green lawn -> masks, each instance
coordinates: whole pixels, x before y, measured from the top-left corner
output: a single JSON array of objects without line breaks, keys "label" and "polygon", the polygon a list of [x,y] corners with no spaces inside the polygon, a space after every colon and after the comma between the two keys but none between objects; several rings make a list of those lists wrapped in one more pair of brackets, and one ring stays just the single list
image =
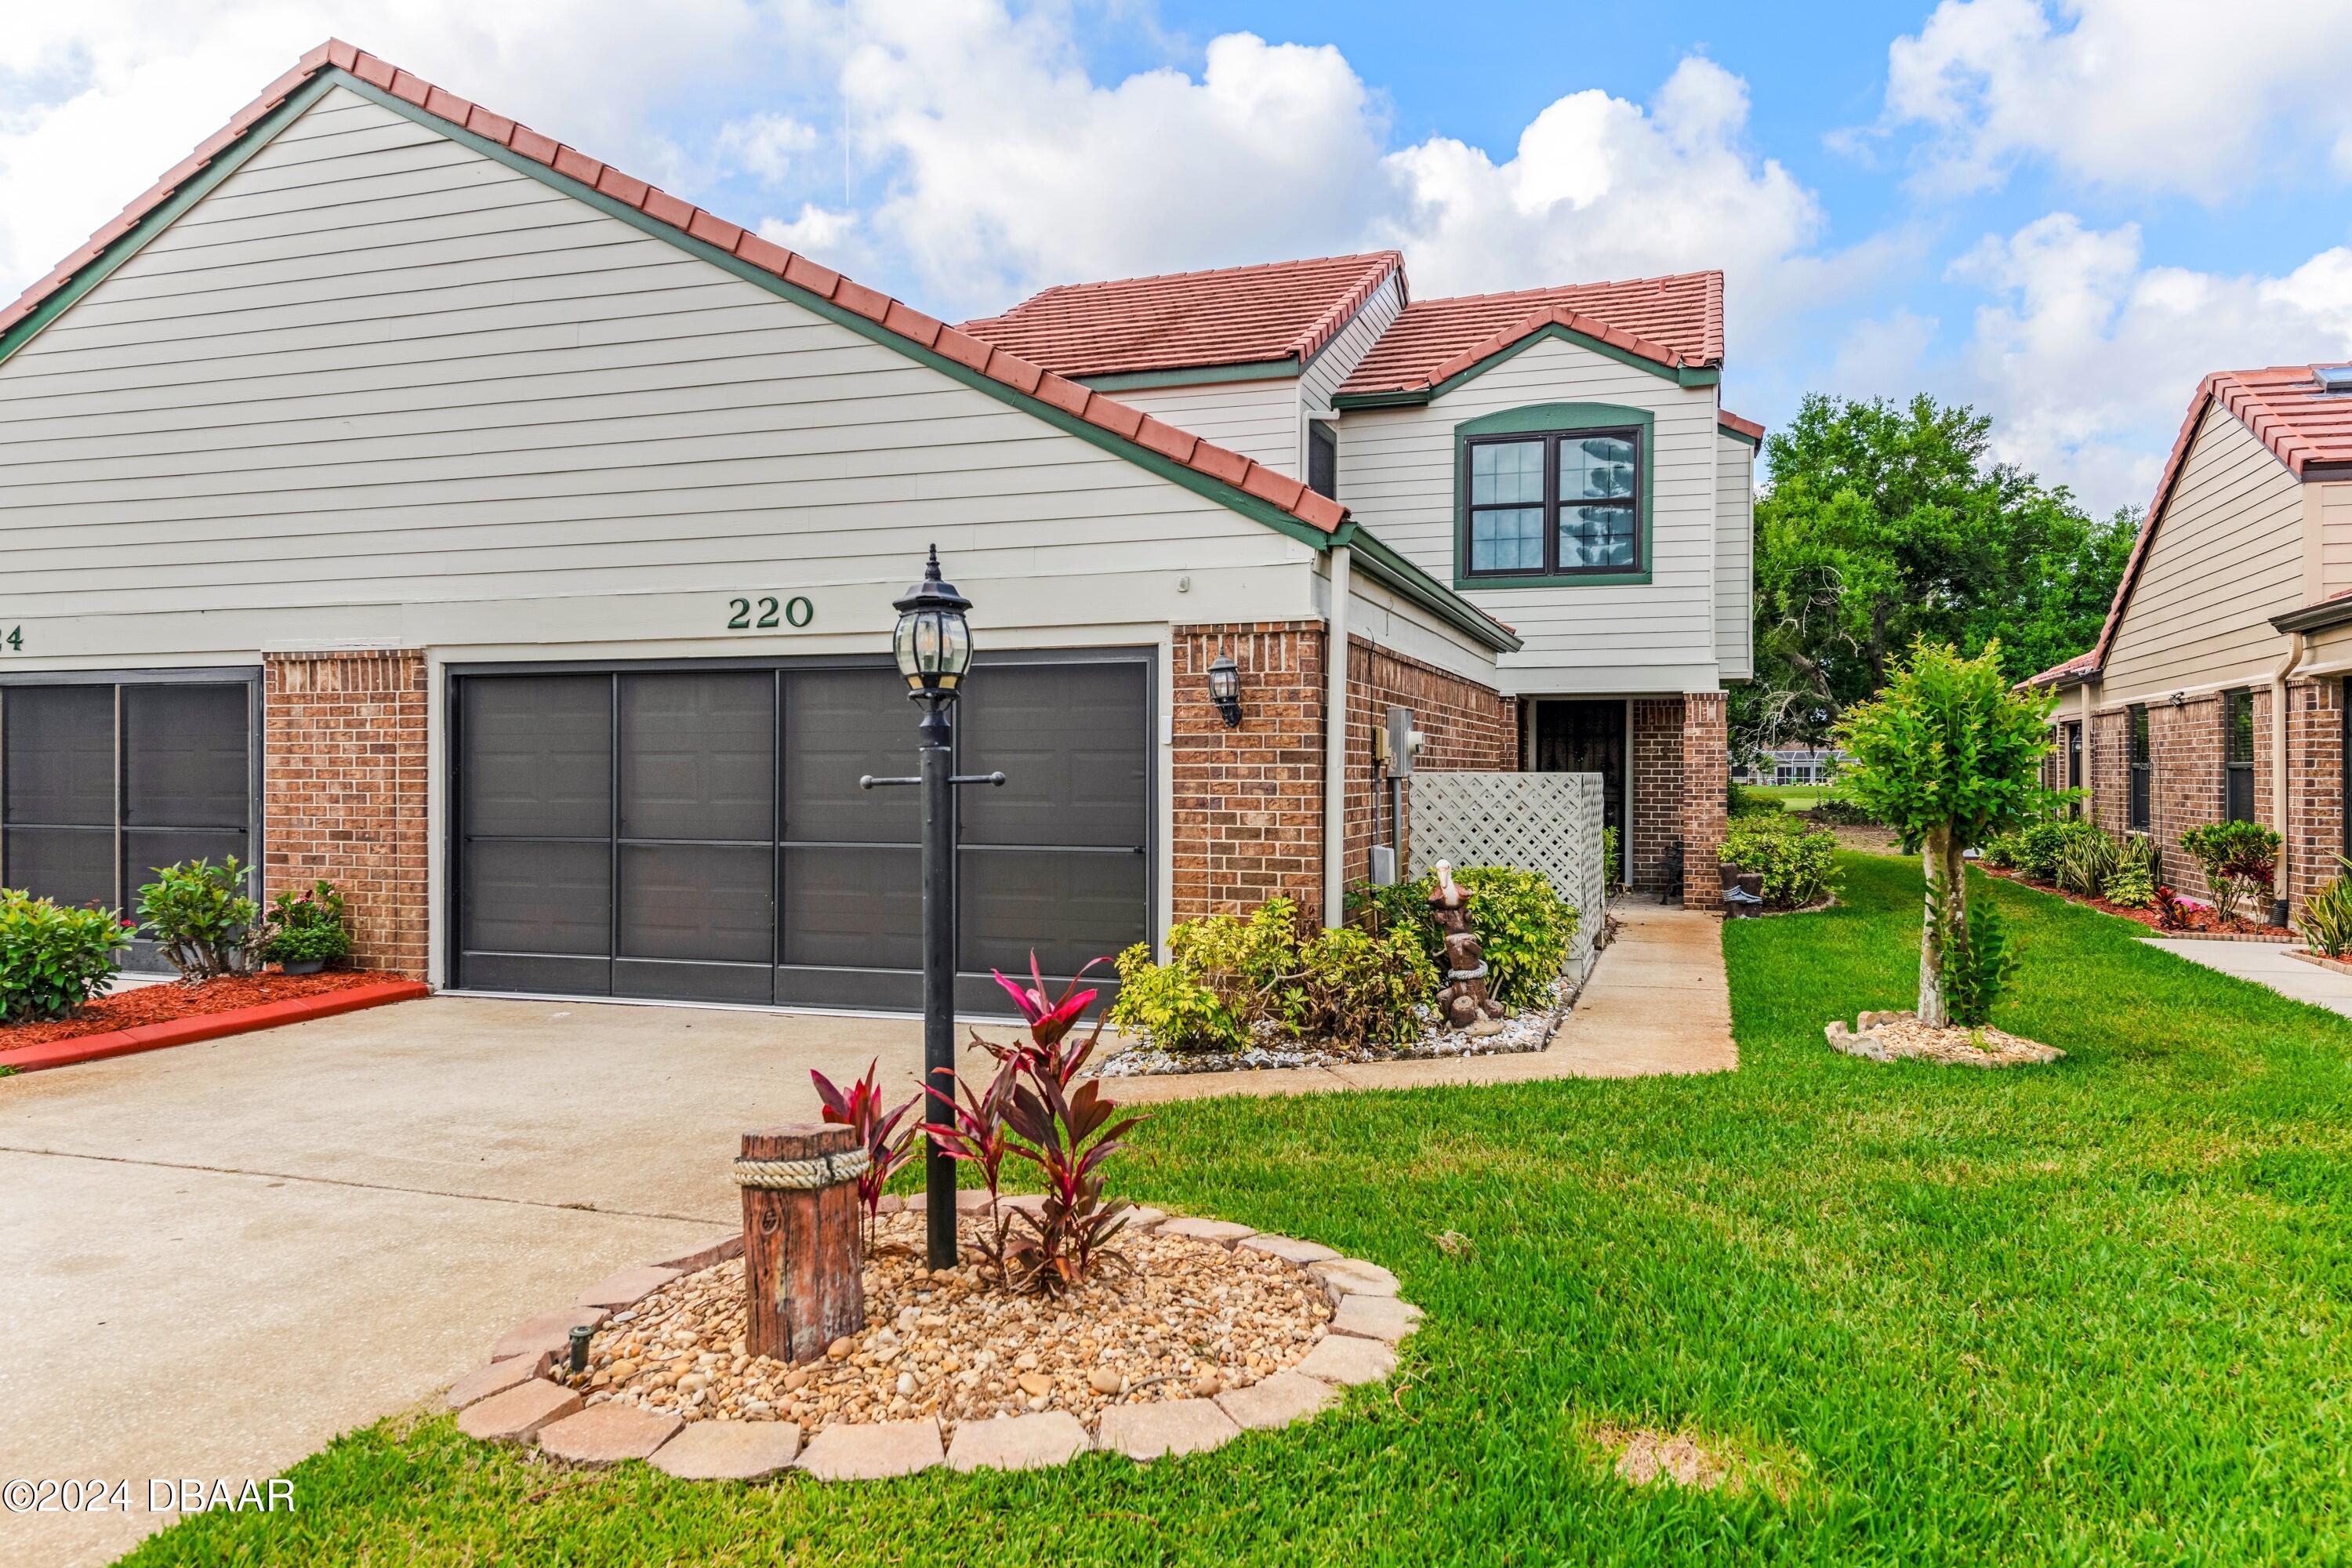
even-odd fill
[{"label": "green lawn", "polygon": [[[1726,928],[1742,1069],[1723,1077],[1199,1103],[1164,1110],[1142,1131],[1127,1179],[1151,1201],[1314,1237],[1393,1267],[1429,1315],[1395,1386],[1360,1392],[1310,1427],[1147,1468],[1097,1456],[1055,1473],[821,1487],[796,1480],[746,1489],[673,1484],[641,1466],[577,1478],[457,1439],[446,1416],[389,1422],[348,1436],[294,1469],[298,1514],[194,1519],[146,1543],[134,1563],[2343,1563],[2352,1542],[2352,1024],[2140,946],[2139,928],[2006,884],[1995,890],[2025,958],[2018,993],[1997,1021],[2072,1052],[2058,1067],[1993,1073],[1862,1063],[1828,1051],[1820,1030],[1830,1016],[1907,1004],[1916,975],[1916,869],[1895,858],[1847,856],[1842,908]],[[1689,1428],[1745,1453],[1773,1483],[1734,1497],[1622,1485],[1586,1436],[1606,1422]],[[1432,1239],[1451,1229],[1471,1241],[1457,1256]]]},{"label": "green lawn", "polygon": [[1792,784],[1787,785],[1741,784],[1742,794],[1780,802],[1786,810],[1795,812],[1813,809],[1832,795],[1832,788],[1825,784]]}]

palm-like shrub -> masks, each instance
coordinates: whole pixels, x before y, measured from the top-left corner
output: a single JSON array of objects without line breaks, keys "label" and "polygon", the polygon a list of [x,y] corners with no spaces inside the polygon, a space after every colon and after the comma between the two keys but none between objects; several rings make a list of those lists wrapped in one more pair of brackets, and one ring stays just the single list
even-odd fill
[{"label": "palm-like shrub", "polygon": [[[2352,950],[2352,877],[2338,875],[2310,896],[2297,920],[2296,928],[2312,952],[2338,959]],[[2338,856],[2339,865],[2352,873],[2352,863]]]}]

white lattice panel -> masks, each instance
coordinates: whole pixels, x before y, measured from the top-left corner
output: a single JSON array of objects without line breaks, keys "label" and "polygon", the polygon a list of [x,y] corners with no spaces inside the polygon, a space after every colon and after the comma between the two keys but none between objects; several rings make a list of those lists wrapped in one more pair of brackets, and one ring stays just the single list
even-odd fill
[{"label": "white lattice panel", "polygon": [[1542,873],[1581,916],[1570,957],[1570,970],[1580,977],[1591,960],[1592,939],[1601,926],[1604,893],[1602,777],[1597,773],[1492,772],[1416,772],[1410,784],[1410,875],[1417,877],[1441,858],[1454,866],[1507,865]]}]

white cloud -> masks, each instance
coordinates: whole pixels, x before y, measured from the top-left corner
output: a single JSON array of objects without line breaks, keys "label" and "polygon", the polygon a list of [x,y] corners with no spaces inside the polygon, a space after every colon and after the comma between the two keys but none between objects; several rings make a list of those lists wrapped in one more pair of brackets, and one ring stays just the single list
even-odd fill
[{"label": "white cloud", "polygon": [[814,128],[791,116],[779,113],[760,113],[726,124],[718,137],[718,152],[724,162],[745,170],[767,185],[783,184],[801,155],[815,148],[820,140]]},{"label": "white cloud", "polygon": [[2070,484],[2099,510],[2147,500],[2193,389],[2209,372],[2343,357],[2352,351],[2352,248],[2327,248],[2285,274],[2228,276],[2144,263],[2139,232],[2131,224],[2105,231],[2086,227],[2074,215],[2057,212],[2002,237],[1989,237],[1953,266],[1956,279],[1979,285],[1996,298],[1979,310],[1959,365],[1967,392],[2000,416],[1994,442],[2001,456]]},{"label": "white cloud", "polygon": [[2122,189],[2178,191],[2214,202],[2258,184],[2295,180],[2352,132],[2352,101],[2342,93],[2342,60],[2352,45],[2352,5],[2291,0],[1942,0],[1917,34],[1897,38],[1890,47],[1885,128],[1916,125],[1931,133],[1920,178],[1933,191],[1954,193],[1990,188],[2021,158],[2044,158],[2072,178]]},{"label": "white cloud", "polygon": [[657,110],[767,69],[781,41],[763,28],[759,0],[668,0],[656,7],[615,0],[395,0],[362,8],[333,0],[79,0],[70,5],[15,5],[0,33],[0,299],[41,275],[315,44],[336,33],[458,93],[473,96],[658,182],[688,170],[678,150],[655,129]]}]

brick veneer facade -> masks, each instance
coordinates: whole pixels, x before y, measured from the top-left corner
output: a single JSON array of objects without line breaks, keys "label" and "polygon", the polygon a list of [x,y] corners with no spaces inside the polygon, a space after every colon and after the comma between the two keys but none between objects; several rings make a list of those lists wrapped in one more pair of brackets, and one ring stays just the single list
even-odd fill
[{"label": "brick veneer facade", "polygon": [[[1360,637],[1350,637],[1347,774],[1348,815],[1344,879],[1351,884],[1370,876],[1371,847],[1380,841],[1384,784],[1376,765],[1375,737],[1391,704],[1409,708],[1425,742],[1413,764],[1416,772],[1518,770],[1517,700]],[[1411,780],[1402,782],[1400,871],[1410,865]]]},{"label": "brick veneer facade", "polygon": [[1632,883],[1635,889],[1653,889],[1665,886],[1669,858],[1681,842],[1684,774],[1683,700],[1679,698],[1637,700],[1633,704],[1629,789],[1633,865]]},{"label": "brick veneer facade", "polygon": [[[1307,910],[1320,912],[1325,642],[1320,620],[1173,628],[1172,909],[1176,920],[1245,911],[1276,895],[1288,895]],[[1209,700],[1206,672],[1222,647],[1241,668],[1243,722],[1229,730]]]},{"label": "brick veneer facade", "polygon": [[[2180,845],[2186,830],[2223,818],[2226,804],[2222,697],[2209,692],[2176,704],[2162,699],[2147,703],[2151,762],[2148,831],[2160,847],[2162,879],[2189,897],[2211,897],[2201,870]],[[2293,908],[2339,871],[2336,858],[2344,846],[2343,755],[2344,682],[2326,679],[2294,680],[2287,687],[2289,819],[2284,830],[2290,904]],[[2084,756],[2094,820],[2113,834],[2129,830],[2128,706],[2100,707],[2091,717]],[[2266,682],[2250,681],[2255,735],[2253,767],[2254,818],[2277,828],[2273,795],[2272,700]],[[2069,691],[2054,719],[2053,756],[2042,775],[2053,786],[2063,782],[2064,726],[2080,718],[2079,697]]]},{"label": "brick veneer facade", "polygon": [[353,965],[425,978],[428,951],[427,694],[425,660],[416,650],[266,655],[263,701],[265,879],[271,892],[328,879],[343,890],[354,935]]},{"label": "brick veneer facade", "polygon": [[1685,851],[1685,908],[1714,910],[1722,907],[1718,853],[1725,834],[1729,781],[1726,697],[1719,691],[1686,694],[1682,700],[1679,830]]}]

